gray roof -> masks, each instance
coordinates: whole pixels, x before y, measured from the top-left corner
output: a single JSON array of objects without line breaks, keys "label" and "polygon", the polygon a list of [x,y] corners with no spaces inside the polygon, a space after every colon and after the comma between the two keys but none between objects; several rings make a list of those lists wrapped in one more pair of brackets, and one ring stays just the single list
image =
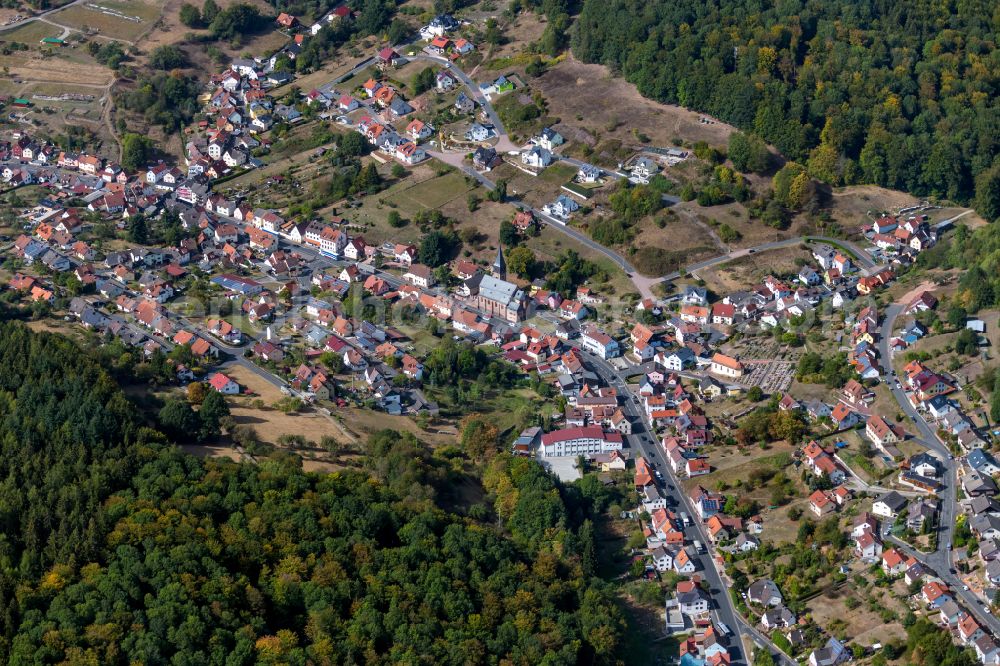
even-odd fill
[{"label": "gray roof", "polygon": [[974,532],[981,533],[993,530],[1000,531],[1000,517],[995,514],[982,514],[973,516],[969,522],[969,526]]},{"label": "gray roof", "polygon": [[989,492],[994,493],[998,490],[996,484],[991,477],[987,476],[975,471],[971,471],[963,477],[962,483],[967,492]]},{"label": "gray roof", "polygon": [[967,461],[970,466],[978,470],[985,466],[990,465],[997,466],[997,463],[994,457],[989,453],[980,448],[975,448],[967,455]]},{"label": "gray roof", "polygon": [[679,602],[683,604],[692,603],[706,599],[707,597],[704,591],[698,586],[694,586],[690,591],[679,593],[677,596]]},{"label": "gray roof", "polygon": [[393,98],[389,105],[392,112],[399,116],[403,116],[413,112],[414,108],[398,96]]},{"label": "gray roof", "polygon": [[980,554],[984,559],[999,552],[1000,552],[1000,542],[996,539],[987,539],[979,542],[979,548]]},{"label": "gray roof", "polygon": [[955,601],[949,599],[940,605],[939,609],[942,614],[948,617],[952,617],[956,616],[962,611]]},{"label": "gray roof", "polygon": [[479,292],[481,296],[493,301],[506,304],[513,307],[517,305],[523,297],[523,293],[515,284],[501,280],[489,275],[484,275],[479,286]]},{"label": "gray roof", "polygon": [[1000,503],[995,498],[984,496],[979,496],[971,498],[969,505],[974,514],[991,513],[1000,513]]},{"label": "gray roof", "polygon": [[989,562],[988,561],[985,568],[986,574],[989,578],[994,579],[1000,578],[1000,560],[993,560]]},{"label": "gray roof", "polygon": [[[908,510],[908,518],[915,520],[919,518],[932,519],[937,510],[936,503],[926,500],[922,500],[911,504]],[[1000,524],[1000,519],[998,519],[998,524]]]},{"label": "gray roof", "polygon": [[766,602],[775,597],[779,599],[779,603],[783,599],[780,590],[775,582],[769,579],[764,578],[756,581],[749,586],[747,592],[748,598],[752,601],[761,603]]},{"label": "gray roof", "polygon": [[795,620],[795,616],[786,606],[779,606],[765,611],[764,615],[767,619],[767,624],[773,626],[782,623],[788,625],[794,624]]},{"label": "gray roof", "polygon": [[693,285],[685,285],[683,294],[685,298],[689,298],[693,296],[702,299],[706,299],[707,295],[707,289]]},{"label": "gray roof", "polygon": [[876,502],[881,502],[885,504],[894,511],[898,511],[906,505],[907,501],[905,497],[894,491],[891,491],[877,498]]}]

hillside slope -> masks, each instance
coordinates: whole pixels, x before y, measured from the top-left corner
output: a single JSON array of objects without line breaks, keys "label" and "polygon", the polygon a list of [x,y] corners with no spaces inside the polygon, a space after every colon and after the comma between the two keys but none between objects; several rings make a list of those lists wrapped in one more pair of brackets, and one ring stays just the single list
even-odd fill
[{"label": "hillside slope", "polygon": [[998,100],[998,48],[993,5],[985,0],[960,3],[952,10],[931,0],[903,3],[867,0],[863,2],[780,2],[763,9],[755,0],[669,1],[585,0],[573,36],[573,51],[580,60],[605,64],[620,72],[647,97],[703,111],[741,128],[758,133],[792,159],[808,163],[811,174],[834,185],[868,182],[921,195],[935,195],[966,203],[975,195],[975,176],[991,166],[1000,146],[1000,104]]}]

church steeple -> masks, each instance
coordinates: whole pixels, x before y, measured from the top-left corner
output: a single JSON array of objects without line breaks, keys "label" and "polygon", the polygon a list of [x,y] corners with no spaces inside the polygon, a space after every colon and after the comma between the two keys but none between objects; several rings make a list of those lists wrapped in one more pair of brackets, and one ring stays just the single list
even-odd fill
[{"label": "church steeple", "polygon": [[493,276],[501,280],[506,280],[507,272],[507,265],[502,250],[502,244],[498,244],[498,250],[496,258],[492,266],[492,272]]}]

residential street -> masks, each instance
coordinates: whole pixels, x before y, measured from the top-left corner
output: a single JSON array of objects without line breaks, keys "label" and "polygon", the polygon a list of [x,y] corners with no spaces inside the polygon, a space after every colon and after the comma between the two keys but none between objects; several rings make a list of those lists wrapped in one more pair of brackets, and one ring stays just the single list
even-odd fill
[{"label": "residential street", "polygon": [[[624,374],[599,357],[581,350],[581,355],[593,371],[606,383],[615,388],[622,400],[622,410],[632,423],[632,434],[625,436],[634,455],[642,454],[655,468],[663,474],[665,481],[663,488],[670,499],[674,509],[687,512],[692,518],[692,525],[683,529],[687,541],[698,540],[709,549],[711,542],[688,497],[667,463],[666,458],[654,435],[648,431],[644,416],[637,408],[638,398],[629,391]],[[781,663],[787,666],[796,666],[796,662],[785,655],[766,637],[736,612],[728,591],[730,585],[723,581],[712,557],[708,554],[699,554],[697,558],[698,572],[709,584],[719,619],[736,633],[747,636],[757,645],[767,647],[772,653],[780,656]],[[736,654],[731,664],[749,664],[749,654]]]},{"label": "residential street", "polygon": [[938,438],[934,429],[912,405],[903,390],[896,385],[895,376],[891,366],[891,351],[889,344],[896,319],[906,310],[904,305],[893,303],[884,311],[884,320],[880,329],[879,353],[885,376],[893,395],[900,407],[917,429],[917,438],[920,443],[937,454],[945,464],[946,472],[943,481],[945,488],[940,497],[941,503],[938,531],[937,549],[931,554],[920,553],[894,537],[889,538],[903,550],[934,570],[941,579],[958,595],[964,600],[969,610],[980,624],[989,627],[994,634],[1000,634],[1000,620],[987,611],[982,601],[971,592],[963,589],[965,585],[955,572],[951,557],[952,536],[957,515],[957,473],[958,461],[954,460],[950,450]]},{"label": "residential street", "polygon": [[[600,253],[622,268],[628,275],[642,298],[655,298],[652,288],[656,283],[678,279],[683,274],[711,267],[758,252],[794,246],[804,241],[806,237],[798,237],[766,243],[754,247],[735,250],[688,266],[683,269],[658,278],[639,275],[634,266],[621,254],[593,240],[586,234],[545,214],[513,196],[508,196],[508,202],[523,210],[531,210],[536,218],[588,248]],[[482,107],[495,127],[499,140],[495,148],[499,152],[519,149],[510,139],[498,115],[489,100],[482,95],[476,82],[454,63],[445,58],[421,52],[408,57],[412,60],[426,61],[446,66],[464,85],[470,94]],[[465,153],[447,153],[440,150],[427,150],[428,154],[459,169],[490,190],[495,189],[495,183],[485,173],[477,171],[464,161]],[[820,241],[836,243],[846,248],[854,254],[858,264],[867,270],[875,269],[875,264],[863,250],[849,241],[819,236],[810,238]],[[553,152],[553,158],[560,160],[577,167],[594,166],[585,162]],[[681,199],[672,195],[663,195],[664,201],[669,205],[680,203]],[[367,60],[339,80],[348,78],[368,64]],[[622,178],[623,174],[601,169],[612,178]],[[402,44],[396,50],[402,53],[409,44]]]}]

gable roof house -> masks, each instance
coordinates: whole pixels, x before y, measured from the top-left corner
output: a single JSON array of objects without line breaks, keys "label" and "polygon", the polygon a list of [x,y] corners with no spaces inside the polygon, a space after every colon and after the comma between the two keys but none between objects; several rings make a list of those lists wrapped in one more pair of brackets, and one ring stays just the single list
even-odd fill
[{"label": "gable roof house", "polygon": [[894,491],[889,491],[875,500],[872,506],[872,511],[875,515],[887,518],[894,519],[898,516],[900,511],[906,506],[907,502],[906,498]]},{"label": "gable roof house", "polygon": [[736,359],[719,353],[715,353],[712,358],[709,370],[712,373],[723,377],[738,378],[742,376],[743,372],[743,365]]},{"label": "gable roof house", "polygon": [[881,416],[873,415],[867,422],[865,433],[868,438],[874,443],[881,448],[888,444],[899,442],[901,438],[899,431],[888,424]]},{"label": "gable roof house", "polygon": [[775,582],[766,578],[762,578],[751,584],[747,589],[747,601],[764,606],[775,607],[783,605],[783,598],[779,588]]}]

